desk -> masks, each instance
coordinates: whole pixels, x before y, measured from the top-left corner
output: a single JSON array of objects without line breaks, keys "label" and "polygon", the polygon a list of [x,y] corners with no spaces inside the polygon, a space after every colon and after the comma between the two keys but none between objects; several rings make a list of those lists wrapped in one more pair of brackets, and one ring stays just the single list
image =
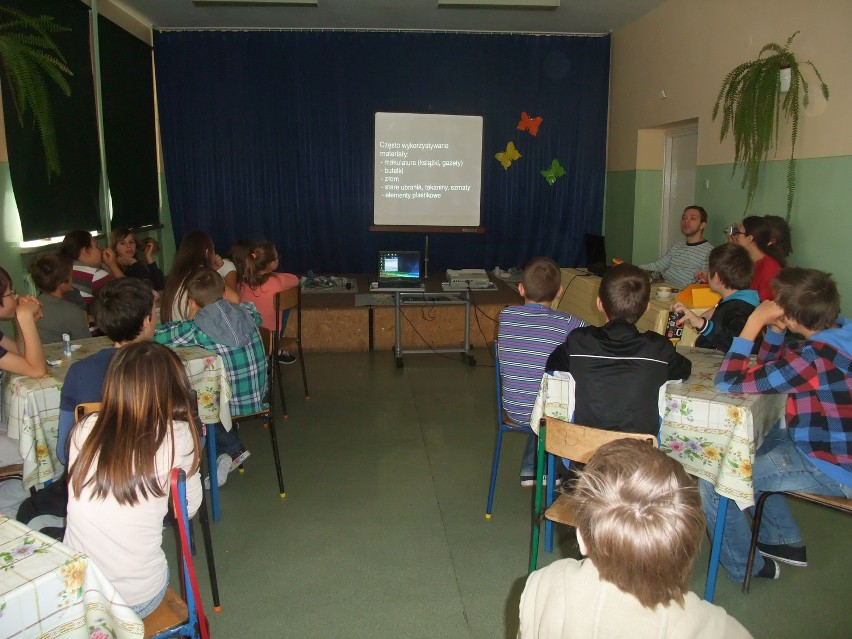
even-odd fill
[{"label": "desk", "polygon": [[0,636],[21,639],[49,637],[53,639],[126,639],[143,638],[144,624],[117,592],[114,587],[87,556],[16,521],[0,516]]},{"label": "desk", "polygon": [[[751,472],[755,451],[764,435],[785,413],[786,395],[734,395],[716,390],[714,379],[724,356],[720,351],[679,346],[677,350],[692,361],[692,372],[689,380],[666,386],[663,422],[659,435],[661,450],[681,463],[689,473],[712,483],[721,497],[704,598],[712,602],[728,499],[734,499],[742,509],[754,504],[753,484]],[[535,407],[546,415],[569,422],[573,407],[571,402],[568,380],[544,375]]]},{"label": "desk", "polygon": [[[395,311],[395,345],[394,350],[397,368],[402,368],[404,364],[403,356],[407,353],[413,354],[422,353],[461,353],[470,365],[474,366],[476,362],[472,354],[470,342],[470,318],[471,294],[467,291],[440,294],[436,293],[395,291],[393,295]],[[458,348],[445,347],[440,349],[436,347],[423,349],[404,348],[402,344],[402,310],[403,306],[414,307],[464,306],[463,346]]]},{"label": "desk", "polygon": [[[29,488],[62,475],[63,467],[56,457],[56,449],[61,387],[71,363],[64,360],[59,366],[50,367],[46,376],[39,380],[11,374],[4,382],[1,410],[7,424],[9,438],[19,439],[19,452],[24,460],[24,487]],[[221,420],[228,430],[231,426],[228,403],[231,396],[231,391],[224,365],[220,356],[198,347],[183,347],[174,349],[181,359],[192,387],[198,392],[200,417],[203,423],[211,424]],[[112,346],[110,338],[100,337],[73,341],[81,347],[72,354],[72,362]],[[44,349],[47,359],[63,360],[63,344],[45,345]]]}]

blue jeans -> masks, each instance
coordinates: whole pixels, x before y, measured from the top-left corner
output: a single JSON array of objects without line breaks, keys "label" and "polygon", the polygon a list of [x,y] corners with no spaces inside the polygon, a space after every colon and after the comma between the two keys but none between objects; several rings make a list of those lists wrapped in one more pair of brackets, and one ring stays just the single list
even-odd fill
[{"label": "blue jeans", "polygon": [[[763,444],[756,453],[753,468],[753,483],[756,500],[763,491],[786,491],[799,490],[823,495],[852,497],[852,487],[847,487],[824,474],[814,466],[789,437],[789,430],[776,428],[768,433]],[[727,510],[720,559],[730,579],[739,582],[744,581],[751,534],[751,530],[744,513],[731,503]],[[803,546],[800,533],[783,495],[773,495],[765,501],[759,540],[762,544],[781,545]],[[712,484],[703,479],[698,482],[709,535],[712,540],[719,500]],[[755,559],[752,575],[758,574],[764,564],[763,558],[758,554]]]},{"label": "blue jeans", "polygon": [[155,610],[163,600],[169,585],[169,570],[167,566],[165,583],[160,592],[156,594],[153,598],[147,601],[131,606],[134,611],[141,618],[145,618]]},{"label": "blue jeans", "polygon": [[[217,422],[214,427],[214,431],[217,455],[225,453],[232,457],[242,452],[245,448],[237,433],[236,428],[232,428],[232,431],[227,431],[221,423]],[[212,465],[216,463],[216,460],[211,460]]]},{"label": "blue jeans", "polygon": [[538,439],[535,434],[530,434],[523,455],[520,473],[520,477],[535,477],[536,468],[535,467]]}]

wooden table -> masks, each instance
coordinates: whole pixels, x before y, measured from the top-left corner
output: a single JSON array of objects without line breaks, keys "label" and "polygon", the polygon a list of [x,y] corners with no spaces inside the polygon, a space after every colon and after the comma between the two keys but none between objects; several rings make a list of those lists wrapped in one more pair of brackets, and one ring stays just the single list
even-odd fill
[{"label": "wooden table", "polygon": [[0,637],[67,639],[141,639],[145,633],[143,623],[94,563],[85,555],[14,520],[0,517]]},{"label": "wooden table", "polygon": [[[61,388],[71,363],[104,349],[113,347],[113,343],[109,338],[101,337],[73,341],[79,348],[72,353],[71,362],[63,359],[62,343],[45,345],[44,349],[47,360],[61,360],[61,365],[49,367],[47,375],[39,380],[11,374],[4,382],[0,409],[8,427],[8,437],[19,440],[19,452],[24,461],[24,475],[23,484],[25,488],[57,478],[62,475],[64,468],[56,456]],[[174,349],[182,361],[191,385],[198,393],[200,418],[206,425],[222,421],[228,430],[231,426],[229,406],[231,391],[224,365],[220,356],[198,347],[183,347]]]}]

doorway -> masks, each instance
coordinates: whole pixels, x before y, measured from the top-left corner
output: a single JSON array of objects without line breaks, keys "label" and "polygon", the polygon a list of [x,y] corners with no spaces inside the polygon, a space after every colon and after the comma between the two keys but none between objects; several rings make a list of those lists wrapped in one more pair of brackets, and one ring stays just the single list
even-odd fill
[{"label": "doorway", "polygon": [[682,212],[688,206],[695,203],[695,182],[697,158],[697,142],[698,134],[697,127],[681,128],[665,133],[665,146],[662,217],[661,222],[660,255],[665,254],[673,244],[682,238],[680,226]]}]

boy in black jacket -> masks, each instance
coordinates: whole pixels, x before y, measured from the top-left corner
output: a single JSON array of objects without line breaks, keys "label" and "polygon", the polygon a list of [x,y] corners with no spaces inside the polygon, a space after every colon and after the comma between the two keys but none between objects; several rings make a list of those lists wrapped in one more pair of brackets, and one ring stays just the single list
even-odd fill
[{"label": "boy in black jacket", "polygon": [[710,252],[708,286],[723,298],[716,307],[700,316],[679,302],[673,304],[670,310],[684,313],[681,323],[689,322],[696,330],[699,335],[695,343],[696,347],[715,349],[726,352],[730,349],[733,339],[740,334],[748,318],[760,302],[757,291],[748,288],[753,276],[753,263],[747,251],[739,245],[728,243],[716,247]]},{"label": "boy in black jacket", "polygon": [[691,362],[677,352],[669,340],[660,334],[652,332],[640,333],[634,324],[648,308],[650,301],[650,282],[647,273],[634,265],[622,264],[613,267],[603,276],[596,305],[608,321],[603,327],[590,326],[576,329],[569,334],[565,342],[554,350],[548,359],[544,370],[568,372],[575,382],[573,422],[603,429],[656,435],[659,431],[661,398],[667,381],[687,379],[691,372]]}]

